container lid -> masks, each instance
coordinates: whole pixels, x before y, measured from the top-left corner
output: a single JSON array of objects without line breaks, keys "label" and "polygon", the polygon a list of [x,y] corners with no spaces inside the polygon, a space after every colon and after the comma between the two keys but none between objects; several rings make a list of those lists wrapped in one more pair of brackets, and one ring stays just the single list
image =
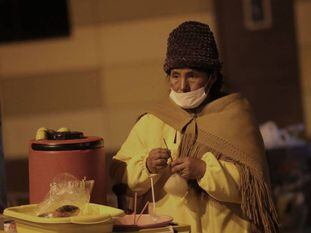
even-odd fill
[{"label": "container lid", "polygon": [[77,150],[82,150],[95,149],[102,148],[104,143],[103,139],[100,137],[91,136],[89,137],[84,137],[83,135],[83,138],[73,139],[72,138],[66,139],[58,139],[36,140],[32,140],[30,141],[31,147],[33,150],[42,151],[56,151]]},{"label": "container lid", "polygon": [[4,211],[4,216],[10,217],[18,220],[46,224],[72,223],[77,224],[96,224],[111,221],[113,216],[114,217],[125,215],[123,211],[119,209],[103,205],[88,203],[82,215],[75,216],[71,217],[47,218],[41,217],[36,216],[35,212],[36,210],[37,204],[25,205],[14,207],[6,208]]}]

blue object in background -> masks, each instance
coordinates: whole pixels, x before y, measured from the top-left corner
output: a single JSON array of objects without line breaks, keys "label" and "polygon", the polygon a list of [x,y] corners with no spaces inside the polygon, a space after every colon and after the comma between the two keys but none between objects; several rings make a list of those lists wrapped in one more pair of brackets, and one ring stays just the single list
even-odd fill
[{"label": "blue object in background", "polygon": [[0,113],[0,212],[1,214],[3,210],[6,206],[7,201],[6,196],[6,191],[5,174],[4,157],[3,151],[2,136],[2,129],[1,114],[1,110]]}]

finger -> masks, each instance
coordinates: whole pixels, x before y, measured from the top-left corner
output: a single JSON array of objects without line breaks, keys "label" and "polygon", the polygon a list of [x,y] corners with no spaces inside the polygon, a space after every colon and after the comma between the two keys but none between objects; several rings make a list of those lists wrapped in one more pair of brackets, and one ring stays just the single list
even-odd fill
[{"label": "finger", "polygon": [[172,173],[183,173],[181,172],[185,169],[184,168],[183,164],[178,164],[180,165],[176,165],[171,168]]},{"label": "finger", "polygon": [[167,164],[167,160],[165,159],[158,159],[154,161],[154,165],[157,166],[166,166]]},{"label": "finger", "polygon": [[188,174],[183,171],[179,172],[178,171],[178,175],[185,179],[189,179],[190,178],[189,174]]},{"label": "finger", "polygon": [[156,152],[161,148],[155,148],[151,150],[150,153],[152,152]]},{"label": "finger", "polygon": [[169,156],[171,153],[171,151],[169,149],[165,148],[157,148],[157,152],[160,153],[167,153]]},{"label": "finger", "polygon": [[151,150],[150,153],[154,153],[155,154],[159,153],[163,153],[168,149],[162,148],[155,148]]},{"label": "finger", "polygon": [[165,152],[162,152],[158,154],[158,158],[164,159],[168,160],[166,159],[170,158],[170,152],[169,154],[166,150]]},{"label": "finger", "polygon": [[159,166],[161,165],[155,167],[157,168],[155,169],[160,170],[166,167],[167,166]]},{"label": "finger", "polygon": [[159,152],[163,152],[163,153],[167,151],[169,149],[163,148],[156,148],[155,150]]},{"label": "finger", "polygon": [[154,160],[155,159],[161,158],[162,156],[162,151],[161,153],[158,149],[154,149],[150,151],[149,156],[150,158]]},{"label": "finger", "polygon": [[171,164],[171,166],[175,166],[181,164],[185,163],[184,162],[184,159],[180,158],[178,158],[174,160]]}]

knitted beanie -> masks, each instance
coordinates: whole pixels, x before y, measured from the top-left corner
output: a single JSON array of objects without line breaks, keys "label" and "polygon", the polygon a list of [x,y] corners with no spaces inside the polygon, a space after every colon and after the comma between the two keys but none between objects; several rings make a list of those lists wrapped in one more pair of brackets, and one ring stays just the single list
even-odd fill
[{"label": "knitted beanie", "polygon": [[166,57],[164,65],[164,70],[168,75],[172,69],[181,68],[193,68],[202,70],[219,69],[221,68],[221,64],[219,60],[217,48],[215,40],[213,34],[210,29],[208,25],[199,22],[191,21],[186,21],[173,30],[169,35],[167,43],[167,48]]}]

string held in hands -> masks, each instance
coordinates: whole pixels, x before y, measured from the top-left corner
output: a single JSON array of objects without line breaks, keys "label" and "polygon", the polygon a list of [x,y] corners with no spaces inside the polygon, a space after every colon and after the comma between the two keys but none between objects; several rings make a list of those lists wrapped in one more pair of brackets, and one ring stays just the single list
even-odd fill
[{"label": "string held in hands", "polygon": [[[168,146],[165,139],[163,137],[163,141],[167,150],[169,150]],[[173,161],[173,159],[170,152],[169,154],[171,161],[172,163]]]},{"label": "string held in hands", "polygon": [[[164,185],[164,190],[168,193],[175,196],[184,197],[187,195],[188,191],[188,186],[187,181],[178,174],[174,172],[169,178]],[[195,149],[192,145],[193,141],[193,138],[188,136],[189,135],[184,135],[183,139],[180,146],[179,157],[190,155],[190,153],[193,153],[193,156],[196,156],[198,152],[198,148],[196,146]],[[164,143],[167,148],[167,144],[164,138],[163,139]],[[172,155],[171,157],[171,162],[173,162]]]}]

